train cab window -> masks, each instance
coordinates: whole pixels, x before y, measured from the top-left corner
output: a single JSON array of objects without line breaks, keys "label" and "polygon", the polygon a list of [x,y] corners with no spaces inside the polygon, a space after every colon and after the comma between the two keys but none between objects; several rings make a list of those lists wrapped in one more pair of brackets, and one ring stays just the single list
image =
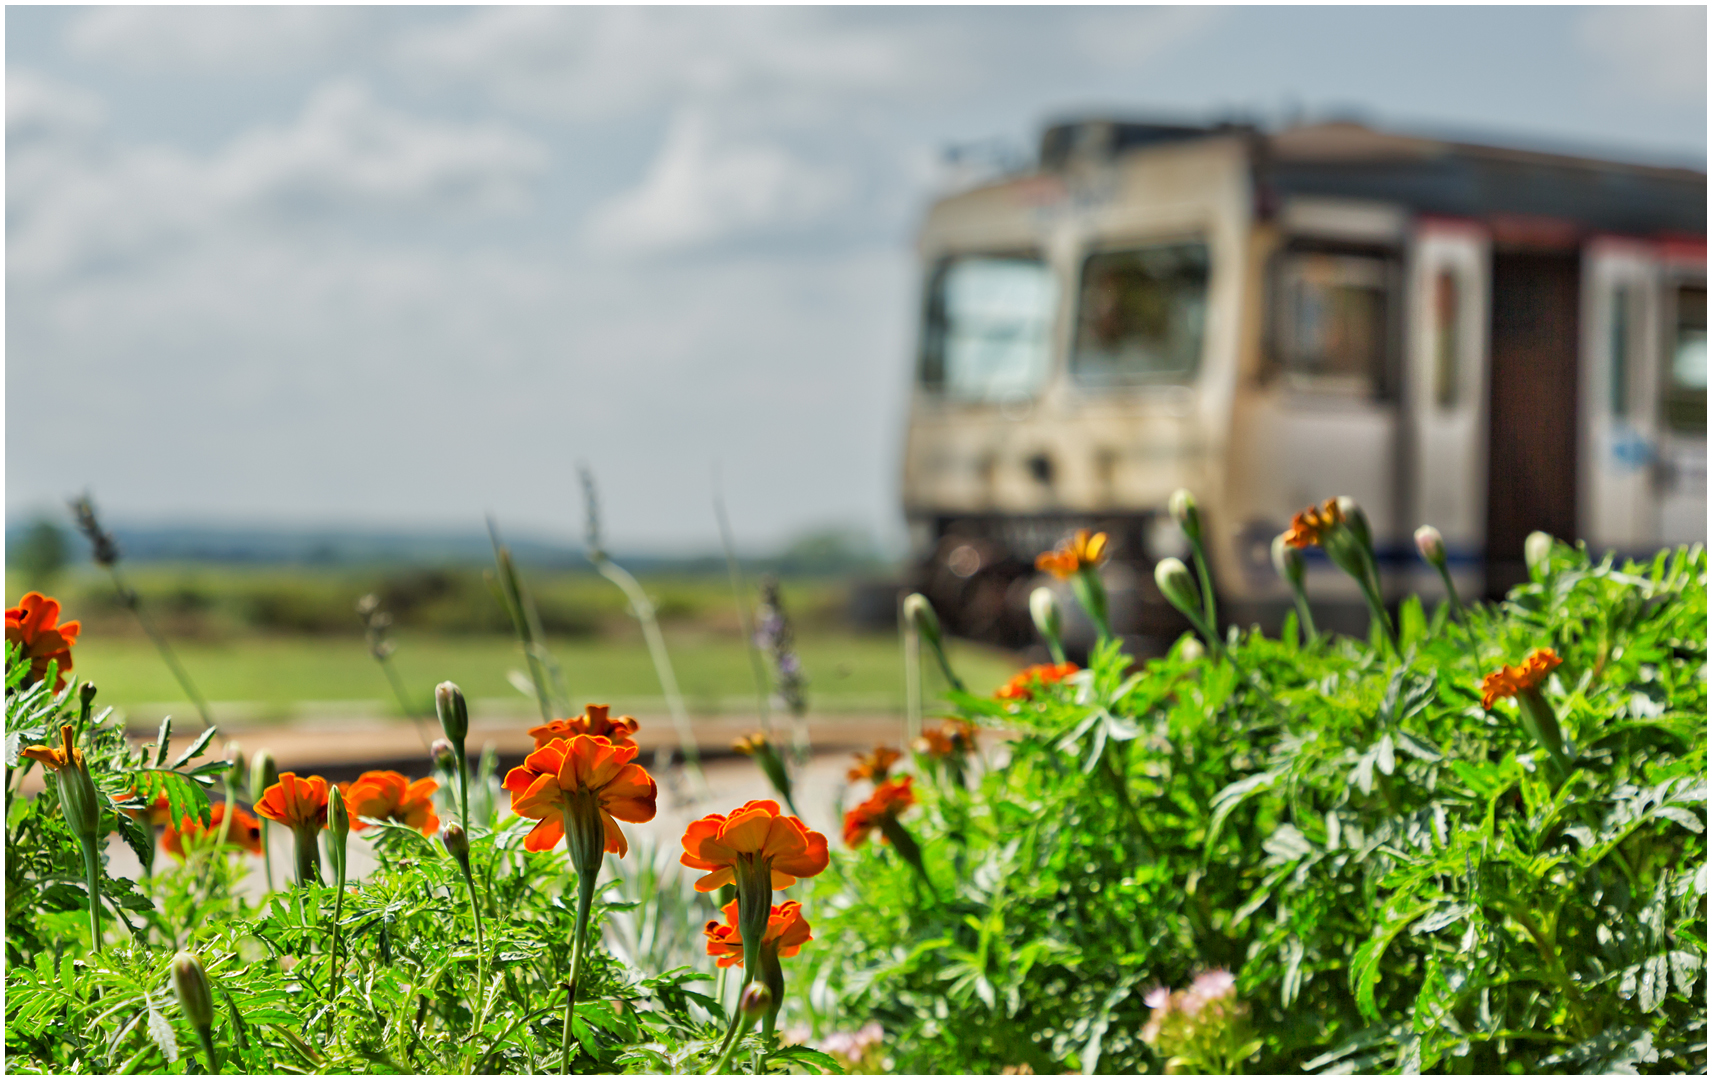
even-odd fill
[{"label": "train cab window", "polygon": [[1022,256],[959,257],[942,263],[930,282],[919,378],[923,386],[957,400],[995,401],[1033,393],[1043,381],[1049,369],[1051,328],[1057,302],[1057,287],[1049,269],[1040,259]]},{"label": "train cab window", "polygon": [[1075,343],[1069,365],[1071,375],[1081,383],[1106,386],[1190,383],[1199,369],[1206,318],[1209,259],[1207,244],[1193,242],[1156,245],[1091,254],[1084,262]]},{"label": "train cab window", "polygon": [[1611,293],[1610,335],[1609,400],[1610,413],[1613,418],[1625,419],[1629,412],[1634,329],[1636,324],[1632,314],[1636,291],[1626,285],[1617,285]]},{"label": "train cab window", "polygon": [[1452,409],[1459,403],[1460,353],[1462,342],[1462,293],[1456,273],[1450,270],[1442,270],[1434,278],[1433,308],[1434,312],[1434,397],[1439,409]]},{"label": "train cab window", "polygon": [[1384,257],[1294,250],[1283,257],[1275,284],[1275,358],[1288,383],[1316,389],[1348,389],[1383,394],[1388,382],[1393,295],[1395,288],[1394,262]]},{"label": "train cab window", "polygon": [[1704,434],[1706,429],[1707,364],[1706,290],[1704,285],[1678,287],[1676,292],[1674,350],[1669,362],[1664,404],[1667,424],[1677,432]]}]

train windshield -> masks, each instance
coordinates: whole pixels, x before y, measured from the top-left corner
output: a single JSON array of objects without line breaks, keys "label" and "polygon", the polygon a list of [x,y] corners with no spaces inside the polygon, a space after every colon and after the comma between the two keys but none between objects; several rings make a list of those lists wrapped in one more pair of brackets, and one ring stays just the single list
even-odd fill
[{"label": "train windshield", "polygon": [[1706,289],[1701,285],[1678,288],[1676,300],[1676,330],[1673,354],[1670,359],[1665,399],[1666,416],[1671,428],[1680,432],[1704,434],[1706,427],[1707,360]]},{"label": "train windshield", "polygon": [[1198,242],[1157,245],[1092,254],[1084,262],[1075,345],[1069,371],[1080,382],[1097,385],[1123,385],[1190,382],[1198,371],[1204,334],[1209,263],[1207,245]]},{"label": "train windshield", "polygon": [[930,286],[921,365],[921,384],[952,398],[969,401],[994,401],[1031,394],[1044,380],[1049,369],[1051,328],[1057,301],[1057,286],[1047,266],[1037,258],[1019,256],[958,257],[941,265]]}]

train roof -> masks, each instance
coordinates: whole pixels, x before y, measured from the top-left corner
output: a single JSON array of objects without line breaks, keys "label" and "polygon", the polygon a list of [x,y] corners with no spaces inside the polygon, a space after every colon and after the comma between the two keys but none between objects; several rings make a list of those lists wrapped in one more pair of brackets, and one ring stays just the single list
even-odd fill
[{"label": "train roof", "polygon": [[1398,203],[1419,214],[1501,221],[1508,219],[1557,222],[1585,231],[1638,235],[1704,237],[1706,230],[1706,174],[1700,171],[1384,132],[1353,122],[1328,122],[1265,133],[1235,124],[1210,127],[1100,120],[1054,124],[1042,136],[1040,169],[1053,172],[1080,156],[1114,158],[1168,143],[1235,134],[1249,140],[1256,181],[1264,195],[1337,197]]}]

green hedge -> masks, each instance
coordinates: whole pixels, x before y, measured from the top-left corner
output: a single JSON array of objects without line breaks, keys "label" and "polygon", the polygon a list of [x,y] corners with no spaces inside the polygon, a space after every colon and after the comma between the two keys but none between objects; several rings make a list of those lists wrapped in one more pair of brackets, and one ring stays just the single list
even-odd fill
[{"label": "green hedge", "polygon": [[[960,717],[1018,734],[990,745],[964,785],[944,769],[902,821],[923,848],[931,890],[888,845],[867,843],[814,882],[816,946],[808,953],[818,1008],[884,1026],[887,1064],[896,1072],[1222,1071],[1705,1072],[1706,555],[1699,546],[1619,568],[1562,544],[1503,604],[1471,609],[1465,625],[1406,601],[1399,620],[1402,658],[1349,639],[1299,644],[1293,615],[1280,640],[1232,631],[1227,649],[1254,682],[1186,636],[1167,656],[1139,667],[1108,643],[1085,672],[1020,704],[954,693]],[[1564,659],[1543,688],[1562,725],[1572,768],[1566,778],[1521,728],[1514,700],[1481,707],[1482,676],[1543,646]],[[1235,992],[1192,1016],[1163,1007],[1164,993],[1218,968],[1235,974]]]}]

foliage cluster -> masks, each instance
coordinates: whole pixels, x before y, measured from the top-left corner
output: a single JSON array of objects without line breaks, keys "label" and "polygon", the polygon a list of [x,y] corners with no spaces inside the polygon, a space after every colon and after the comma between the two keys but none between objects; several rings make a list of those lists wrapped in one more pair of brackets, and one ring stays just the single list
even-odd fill
[{"label": "foliage cluster", "polygon": [[[814,1001],[884,1026],[891,1067],[901,1072],[1217,1071],[1208,1060],[1172,1060],[1152,1041],[1170,988],[1228,970],[1249,1040],[1218,1061],[1246,1071],[1702,1072],[1706,1069],[1706,556],[1699,546],[1620,566],[1559,543],[1503,604],[1427,614],[1415,598],[1401,607],[1396,654],[1383,641],[1300,639],[1293,614],[1277,640],[1233,629],[1212,653],[1186,635],[1167,656],[1136,669],[1114,641],[1099,647],[1087,670],[1013,701],[952,692],[959,718],[1019,734],[987,745],[985,766],[938,772],[905,824],[920,846],[931,889],[895,849],[874,843],[836,859],[814,888]],[[1543,688],[1566,736],[1567,776],[1526,734],[1513,700],[1482,707],[1482,677],[1545,646],[1564,659]]]},{"label": "foliage cluster", "polygon": [[[226,1071],[253,1073],[396,1072],[704,1072],[717,1056],[729,1019],[707,971],[659,960],[684,960],[713,904],[661,876],[658,857],[639,849],[611,875],[592,908],[596,936],[611,919],[610,950],[593,949],[582,967],[568,1063],[561,1055],[562,1022],[573,935],[577,877],[563,848],[530,853],[523,841],[536,822],[499,814],[493,800],[474,800],[469,853],[475,888],[442,846],[401,823],[373,823],[378,869],[345,893],[314,881],[251,900],[240,887],[247,866],[188,836],[181,866],[155,857],[153,828],[132,818],[164,793],[172,820],[212,820],[207,791],[228,768],[225,760],[204,760],[215,730],[207,729],[175,757],[169,720],[155,743],[134,749],[108,712],[79,711],[75,682],[53,695],[52,676],[26,687],[28,667],[8,645],[6,1066],[9,1072],[210,1072],[196,1028],[172,989],[175,950],[198,953],[213,990],[212,1039]],[[70,725],[99,791],[101,836],[117,831],[156,872],[139,882],[98,870],[101,940],[90,937],[90,890],[53,781],[33,798],[19,794],[34,763],[20,750],[50,740],[62,725]],[[835,1061],[806,1046],[783,1046],[752,1034],[739,1044],[739,1059],[757,1070],[838,1071]],[[472,913],[472,892],[481,908],[485,938]]]}]

